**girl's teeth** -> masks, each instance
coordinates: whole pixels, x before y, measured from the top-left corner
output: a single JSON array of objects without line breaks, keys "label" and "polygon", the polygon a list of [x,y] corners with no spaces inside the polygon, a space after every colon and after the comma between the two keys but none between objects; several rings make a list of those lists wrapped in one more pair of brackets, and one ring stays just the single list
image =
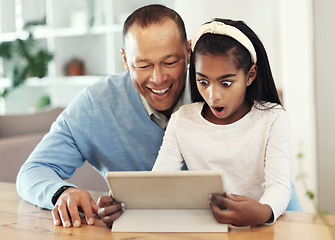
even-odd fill
[{"label": "girl's teeth", "polygon": [[161,95],[162,95],[168,91],[170,89],[168,88],[160,90],[152,89],[150,90],[156,94]]}]

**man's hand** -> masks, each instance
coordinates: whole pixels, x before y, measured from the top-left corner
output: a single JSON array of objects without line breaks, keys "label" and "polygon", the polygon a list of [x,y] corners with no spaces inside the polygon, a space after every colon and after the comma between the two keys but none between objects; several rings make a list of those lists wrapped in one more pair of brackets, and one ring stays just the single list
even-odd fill
[{"label": "man's hand", "polygon": [[97,203],[98,209],[98,215],[103,221],[107,227],[111,228],[113,224],[113,223],[125,210],[125,204],[123,203],[118,203],[114,201],[114,199],[110,196],[102,196],[98,199]]},{"label": "man's hand", "polygon": [[210,196],[210,205],[212,209],[213,214],[215,218],[218,222],[227,224],[231,224],[235,226],[253,226],[263,224],[267,222],[272,216],[272,210],[270,206],[265,204],[262,204],[255,200],[241,195],[236,195],[226,192],[224,196],[214,194]]},{"label": "man's hand", "polygon": [[79,210],[85,214],[87,225],[94,225],[94,214],[92,213],[98,214],[98,209],[96,203],[91,196],[87,191],[71,187],[67,188],[60,196],[57,201],[52,211],[53,218],[55,226],[63,225],[63,227],[71,227],[72,224],[75,227],[81,227],[81,220],[79,214]]}]

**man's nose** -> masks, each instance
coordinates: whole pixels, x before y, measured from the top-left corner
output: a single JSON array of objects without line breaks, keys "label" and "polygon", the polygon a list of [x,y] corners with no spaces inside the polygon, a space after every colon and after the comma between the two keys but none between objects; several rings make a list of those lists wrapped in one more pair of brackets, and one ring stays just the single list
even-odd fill
[{"label": "man's nose", "polygon": [[156,66],[158,67],[154,67],[153,71],[151,75],[150,81],[156,83],[154,84],[160,85],[164,80],[164,73],[163,68],[162,70],[160,66]]}]

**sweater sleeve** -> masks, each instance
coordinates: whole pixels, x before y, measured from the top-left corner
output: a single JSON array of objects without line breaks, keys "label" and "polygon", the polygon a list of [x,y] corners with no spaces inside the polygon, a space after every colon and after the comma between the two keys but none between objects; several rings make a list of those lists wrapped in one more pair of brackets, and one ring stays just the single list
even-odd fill
[{"label": "sweater sleeve", "polygon": [[261,203],[269,205],[272,209],[274,217],[274,223],[277,218],[285,212],[291,196],[291,167],[290,144],[290,139],[288,119],[285,110],[278,110],[279,114],[275,116],[270,130],[266,147],[265,164],[265,182],[263,186],[265,190],[263,195],[260,200]]},{"label": "sweater sleeve", "polygon": [[178,114],[179,110],[172,115],[164,135],[163,142],[158,154],[158,156],[152,170],[155,171],[174,171],[181,170],[184,164],[184,162],[181,151],[179,146],[177,134],[178,118]]},{"label": "sweater sleeve", "polygon": [[34,150],[21,168],[18,174],[16,184],[18,194],[25,200],[38,206],[44,208],[49,209],[53,209],[52,197],[63,185],[77,187],[63,180],[70,178],[78,167],[82,166],[85,160],[77,146],[77,140],[81,136],[78,132],[81,128],[88,131],[89,125],[86,95],[83,90],[76,98],[64,111],[53,124],[50,130]]}]

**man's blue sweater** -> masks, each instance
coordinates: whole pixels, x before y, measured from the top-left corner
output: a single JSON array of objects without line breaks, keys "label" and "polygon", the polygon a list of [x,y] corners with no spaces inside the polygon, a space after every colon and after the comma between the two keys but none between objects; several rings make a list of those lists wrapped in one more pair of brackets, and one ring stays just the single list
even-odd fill
[{"label": "man's blue sweater", "polygon": [[32,153],[20,170],[17,179],[17,189],[20,196],[24,199],[43,208],[53,209],[51,199],[58,189],[64,185],[73,186],[63,180],[71,177],[76,169],[84,164],[85,160],[89,161],[104,177],[107,171],[146,171],[151,170],[162,142],[164,131],[151,120],[143,106],[140,97],[131,80],[128,72],[123,75],[107,77],[85,88],[65,110],[60,115],[47,134]]}]

